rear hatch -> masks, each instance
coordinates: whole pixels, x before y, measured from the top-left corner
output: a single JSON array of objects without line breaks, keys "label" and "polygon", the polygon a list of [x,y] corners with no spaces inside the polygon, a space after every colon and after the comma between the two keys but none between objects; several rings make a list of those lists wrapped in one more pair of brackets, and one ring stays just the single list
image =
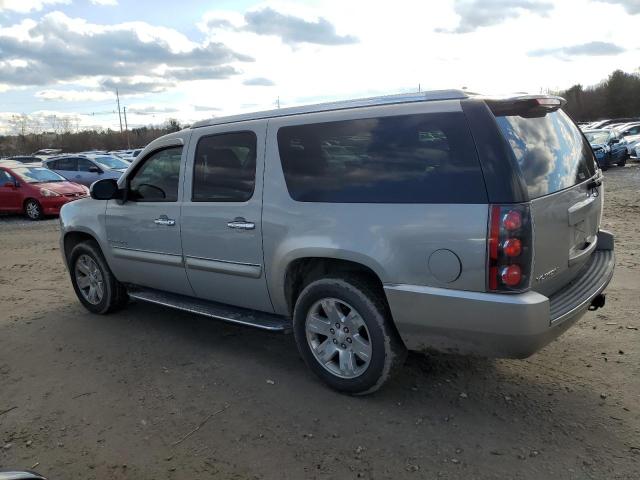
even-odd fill
[{"label": "rear hatch", "polygon": [[603,203],[603,189],[601,185],[601,174],[597,169],[594,156],[589,144],[574,122],[560,109],[560,102],[538,105],[528,99],[509,103],[487,102],[492,110],[502,133],[510,145],[521,171],[531,202],[530,206],[533,228],[533,263],[531,279],[531,289],[548,296],[557,291],[573,279],[595,251]]}]

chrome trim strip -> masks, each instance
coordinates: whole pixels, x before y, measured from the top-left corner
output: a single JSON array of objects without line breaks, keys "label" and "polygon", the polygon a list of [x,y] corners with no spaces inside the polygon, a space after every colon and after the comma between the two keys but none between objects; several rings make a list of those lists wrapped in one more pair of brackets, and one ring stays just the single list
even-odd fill
[{"label": "chrome trim strip", "polygon": [[165,265],[183,267],[183,260],[181,255],[158,252],[141,250],[112,246],[112,252],[115,257],[130,260]]},{"label": "chrome trim strip", "polygon": [[251,278],[259,278],[262,272],[261,265],[243,263],[203,258],[199,257],[185,256],[185,264],[187,268],[198,270],[246,277]]}]

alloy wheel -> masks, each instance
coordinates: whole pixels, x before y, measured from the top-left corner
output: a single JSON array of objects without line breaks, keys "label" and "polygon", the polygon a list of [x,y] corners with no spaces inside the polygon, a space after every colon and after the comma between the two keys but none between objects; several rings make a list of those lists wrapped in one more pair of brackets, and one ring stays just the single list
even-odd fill
[{"label": "alloy wheel", "polygon": [[75,277],[78,288],[86,301],[94,305],[100,304],[104,295],[104,282],[102,273],[96,262],[89,255],[83,254],[77,259],[75,266]]},{"label": "alloy wheel", "polygon": [[366,371],[371,361],[372,347],[369,332],[362,317],[352,306],[341,300],[334,298],[324,298],[314,303],[307,314],[305,325],[306,339],[313,355],[320,365],[335,376],[346,379],[352,379],[360,376]]}]

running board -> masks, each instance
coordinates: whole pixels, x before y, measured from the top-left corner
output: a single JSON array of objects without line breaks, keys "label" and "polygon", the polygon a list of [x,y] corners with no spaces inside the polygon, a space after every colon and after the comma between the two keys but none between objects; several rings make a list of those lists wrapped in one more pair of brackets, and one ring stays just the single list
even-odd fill
[{"label": "running board", "polygon": [[277,315],[228,305],[177,294],[170,293],[157,290],[137,287],[130,287],[127,292],[131,298],[180,310],[228,322],[274,332],[289,333],[292,328],[291,321],[287,318]]}]

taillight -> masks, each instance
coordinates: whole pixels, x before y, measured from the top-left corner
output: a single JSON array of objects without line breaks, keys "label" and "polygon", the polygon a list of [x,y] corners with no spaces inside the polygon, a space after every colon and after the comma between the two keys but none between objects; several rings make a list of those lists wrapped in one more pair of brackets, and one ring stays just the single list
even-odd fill
[{"label": "taillight", "polygon": [[527,204],[515,204],[513,205],[491,205],[489,209],[487,275],[487,287],[488,291],[505,292],[514,292],[526,290],[530,284],[530,279],[532,256],[532,230],[530,212]]}]

